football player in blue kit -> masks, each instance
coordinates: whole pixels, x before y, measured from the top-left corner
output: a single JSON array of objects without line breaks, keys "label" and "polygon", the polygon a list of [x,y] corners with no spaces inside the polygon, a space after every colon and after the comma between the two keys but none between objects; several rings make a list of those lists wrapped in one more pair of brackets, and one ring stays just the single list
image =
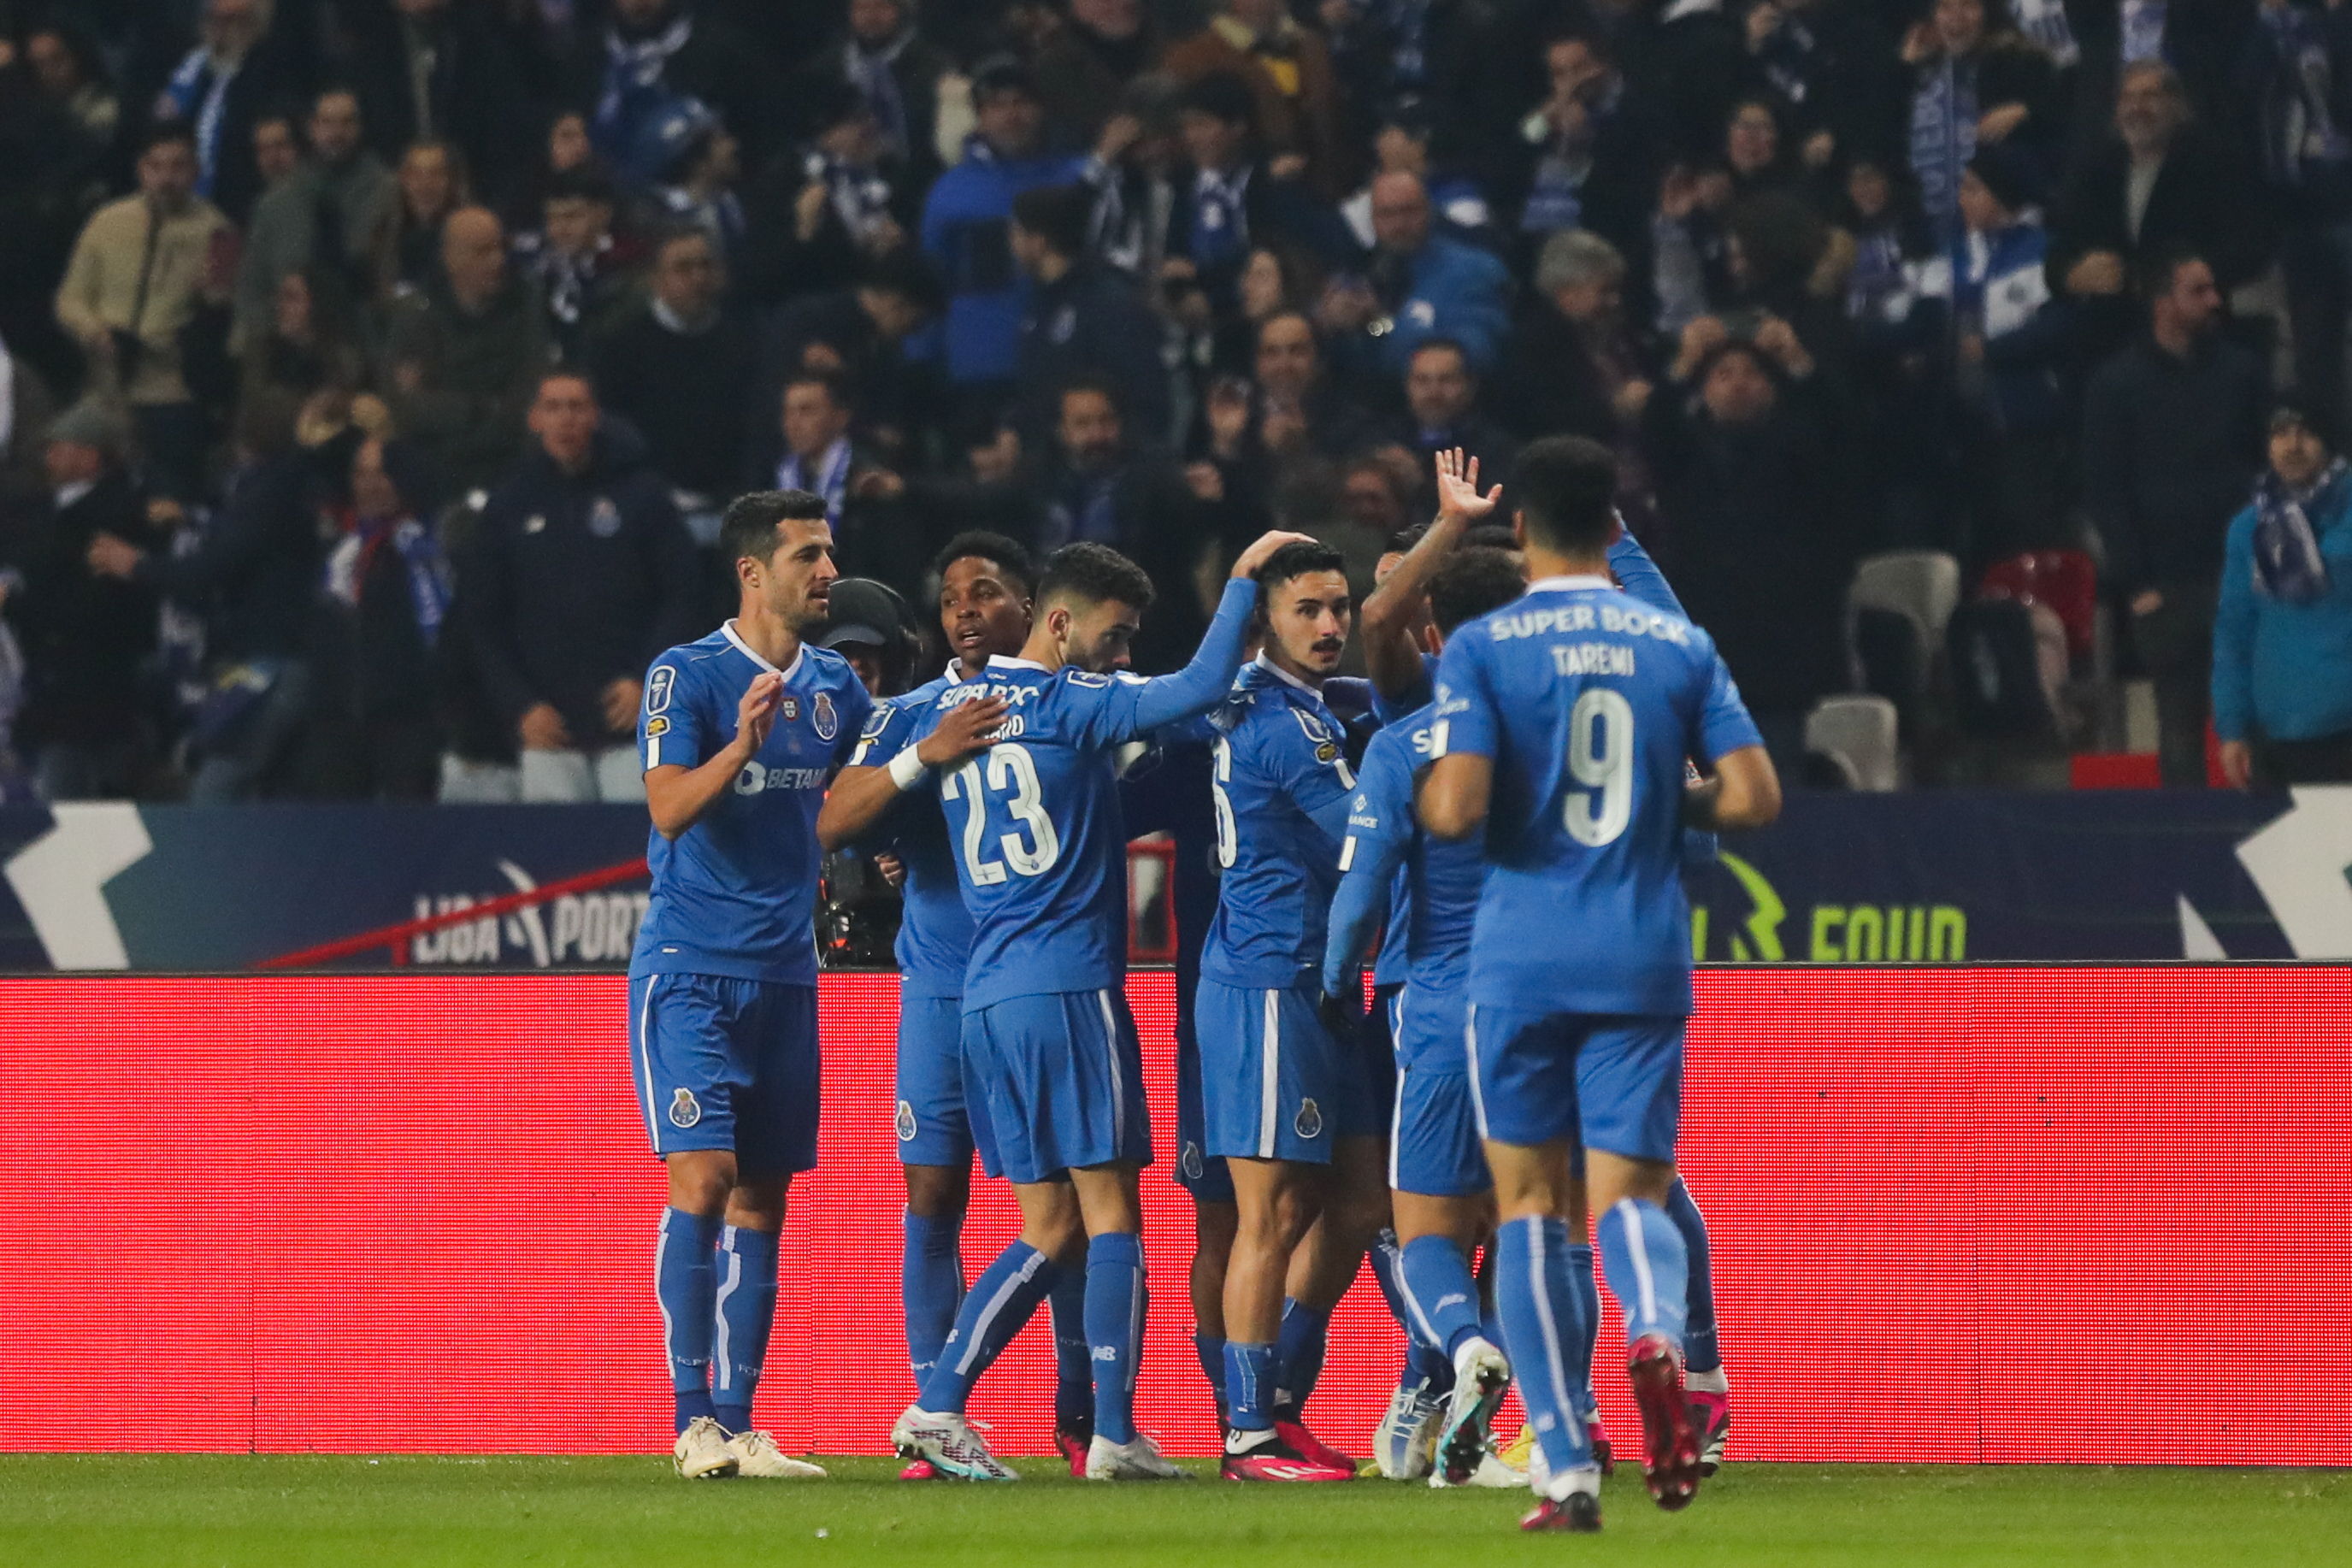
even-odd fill
[{"label": "football player in blue kit", "polygon": [[[1688,908],[1680,881],[1683,824],[1711,829],[1762,826],[1779,814],[1780,787],[1755,726],[1706,633],[1614,589],[1607,575],[1617,469],[1608,449],[1579,437],[1546,437],[1520,454],[1513,521],[1533,581],[1523,599],[1458,628],[1441,658],[1430,767],[1418,789],[1417,814],[1432,836],[1458,842],[1483,833],[1487,868],[1474,928],[1465,1040],[1473,1099],[1500,1209],[1496,1304],[1542,1456],[1539,1500],[1523,1529],[1598,1530],[1600,1480],[1566,1368],[1580,1307],[1569,1276],[1571,1150],[1581,1141],[1604,1275],[1627,1324],[1629,1374],[1644,1425],[1644,1476],[1662,1508],[1685,1507],[1697,1489],[1701,1448],[1681,1386],[1688,1251],[1665,1206],[1673,1185],[1683,1037],[1691,1004]],[[1686,787],[1686,757],[1709,772]]]},{"label": "football player in blue kit", "polygon": [[653,888],[628,971],[632,1075],[654,1151],[667,1165],[668,1196],[656,1246],[656,1293],[674,1389],[677,1473],[688,1478],[822,1476],[818,1467],[785,1456],[751,1420],[778,1289],[778,1242],[791,1176],[815,1167],[819,1089],[814,910],[820,858],[813,826],[827,782],[856,743],[871,702],[846,660],[802,639],[824,619],[835,568],[824,500],[803,491],[746,494],[726,510],[719,536],[740,584],[739,614],[707,638],[661,654],[646,674],[637,735],[653,826],[648,851]]},{"label": "football player in blue kit", "polygon": [[1303,542],[1276,552],[1259,573],[1264,646],[1226,703],[1209,716],[1221,881],[1218,912],[1202,955],[1197,1008],[1207,1154],[1225,1158],[1238,1203],[1238,1227],[1227,1262],[1223,1301],[1227,1418],[1223,1472],[1233,1479],[1286,1481],[1349,1480],[1355,1464],[1307,1432],[1297,1407],[1320,1359],[1321,1329],[1386,1216],[1381,1141],[1387,1105],[1353,1055],[1361,1041],[1351,1015],[1337,1033],[1318,1012],[1323,938],[1354,777],[1343,754],[1341,725],[1321,693],[1339,664],[1353,616],[1343,558],[1325,545]]},{"label": "football player in blue kit", "polygon": [[[1000,1163],[1022,1208],[1023,1230],[973,1285],[919,1399],[894,1425],[893,1445],[950,1475],[974,1479],[1014,1479],[962,1415],[971,1387],[1066,1269],[1083,1268],[1096,1398],[1087,1479],[1168,1479],[1181,1474],[1133,1425],[1133,1398],[1145,1311],[1139,1175],[1150,1152],[1138,1040],[1124,996],[1127,838],[1118,799],[1117,752],[1135,741],[1205,711],[1223,696],[1242,659],[1258,590],[1251,573],[1294,535],[1268,534],[1243,554],[1200,651],[1182,672],[1148,680],[1124,673],[1131,640],[1154,595],[1148,576],[1118,552],[1087,542],[1065,547],[1048,562],[1037,592],[1034,625],[1019,658],[992,657],[984,671],[943,691],[887,774],[898,788],[934,787],[943,807],[974,937],[962,993],[965,1081],[984,1095]],[[966,705],[990,705],[985,753],[933,776],[918,749]]]},{"label": "football player in blue kit", "polygon": [[[937,801],[902,794],[887,773],[941,692],[983,671],[991,657],[1017,655],[1031,631],[1036,568],[1025,547],[1002,535],[972,531],[951,539],[938,558],[940,623],[951,657],[946,672],[910,692],[878,704],[848,765],[835,781],[816,825],[819,840],[830,851],[851,842],[895,855],[904,867],[901,922],[895,948],[900,976],[895,1129],[907,1189],[901,1275],[904,1320],[915,1386],[919,1393],[949,1334],[966,1288],[960,1246],[975,1152],[988,1174],[999,1173],[982,1100],[966,1093],[961,1055],[961,993],[973,935]],[[1082,1476],[1092,1429],[1092,1366],[1084,1324],[1084,1274],[1065,1270],[1050,1299],[1056,1362],[1055,1443]],[[923,765],[968,752],[1001,713],[977,701],[960,708],[919,750]],[[905,1479],[930,1479],[938,1472],[919,1458],[903,1473]]]},{"label": "football player in blue kit", "polygon": [[[1419,830],[1412,807],[1414,776],[1432,759],[1434,706],[1426,704],[1381,729],[1366,750],[1339,860],[1345,871],[1334,903],[1323,968],[1326,996],[1352,997],[1360,990],[1360,959],[1376,923],[1389,913],[1396,876],[1407,877],[1403,927],[1409,978],[1391,1002],[1398,1074],[1388,1178],[1402,1258],[1402,1288],[1415,1338],[1443,1349],[1453,1363],[1454,1382],[1433,1442],[1433,1486],[1517,1485],[1525,1479],[1490,1452],[1490,1421],[1510,1380],[1509,1363],[1482,1323],[1480,1292],[1470,1260],[1493,1230],[1493,1184],[1475,1128],[1463,1044],[1472,928],[1485,868],[1477,845],[1432,840]],[[1465,621],[1508,603],[1526,590],[1523,570],[1514,554],[1474,546],[1450,555],[1428,584],[1434,643]]]}]

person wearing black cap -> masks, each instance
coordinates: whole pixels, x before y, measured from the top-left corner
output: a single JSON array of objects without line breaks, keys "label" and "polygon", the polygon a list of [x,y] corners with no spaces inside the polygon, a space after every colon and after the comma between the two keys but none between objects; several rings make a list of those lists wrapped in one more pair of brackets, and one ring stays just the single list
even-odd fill
[{"label": "person wearing black cap", "polygon": [[1976,552],[1983,558],[2058,543],[2065,415],[2057,368],[2070,339],[2071,309],[2053,297],[2044,275],[2048,239],[2039,206],[2042,184],[2032,159],[2003,142],[1981,147],[1962,174],[1958,198],[1965,232],[1955,284],[1961,387],[1980,417],[1985,461],[1971,466],[1990,489],[1980,504]]},{"label": "person wearing black cap", "polygon": [[903,597],[888,584],[868,578],[842,578],[833,585],[826,626],[814,639],[818,646],[839,653],[847,660],[870,695],[878,699],[895,696],[904,690],[917,648],[911,614]]}]

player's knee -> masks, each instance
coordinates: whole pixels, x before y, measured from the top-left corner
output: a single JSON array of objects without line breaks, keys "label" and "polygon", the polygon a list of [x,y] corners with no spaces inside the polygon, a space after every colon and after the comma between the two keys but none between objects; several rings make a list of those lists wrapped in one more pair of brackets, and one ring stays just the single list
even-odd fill
[{"label": "player's knee", "polygon": [[727,1195],[725,1220],[730,1226],[772,1234],[780,1233],[783,1222],[789,1177],[741,1178]]},{"label": "player's knee", "polygon": [[737,1179],[735,1155],[726,1151],[697,1151],[667,1156],[670,1207],[706,1218],[722,1217]]},{"label": "player's knee", "polygon": [[969,1167],[909,1165],[903,1167],[906,1181],[908,1211],[929,1221],[960,1218],[969,1206],[970,1177]]}]

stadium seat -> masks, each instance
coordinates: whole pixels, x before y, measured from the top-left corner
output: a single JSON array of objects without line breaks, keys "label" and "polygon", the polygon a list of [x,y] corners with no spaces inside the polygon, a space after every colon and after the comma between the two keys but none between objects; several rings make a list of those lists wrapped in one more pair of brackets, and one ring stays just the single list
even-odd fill
[{"label": "stadium seat", "polygon": [[1850,659],[1861,689],[1893,701],[1907,731],[1916,729],[1937,653],[1959,596],[1959,569],[1956,559],[1938,551],[1902,551],[1872,555],[1859,563],[1847,595],[1846,628]]},{"label": "stadium seat", "polygon": [[1830,696],[1818,700],[1806,718],[1803,740],[1808,755],[1828,759],[1849,789],[1887,793],[1900,786],[1899,721],[1895,705],[1882,695],[1868,693]]},{"label": "stadium seat", "polygon": [[2093,652],[2096,640],[2097,588],[2095,565],[2086,553],[2070,549],[2023,552],[1998,562],[1986,571],[1978,589],[1980,597],[2014,599],[2026,604],[2048,605],[2064,626],[2070,655],[2078,659]]}]

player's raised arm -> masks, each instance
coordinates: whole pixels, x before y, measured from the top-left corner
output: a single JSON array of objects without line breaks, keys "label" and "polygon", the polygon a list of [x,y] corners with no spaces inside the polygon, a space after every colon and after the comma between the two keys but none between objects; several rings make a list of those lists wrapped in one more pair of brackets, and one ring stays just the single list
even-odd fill
[{"label": "player's raised arm", "polygon": [[1361,606],[1360,634],[1372,686],[1385,701],[1411,705],[1415,692],[1425,690],[1423,649],[1413,634],[1423,619],[1428,581],[1471,526],[1494,515],[1502,492],[1499,485],[1482,495],[1477,489],[1478,461],[1457,448],[1437,453],[1434,459],[1440,506],[1435,521]]},{"label": "player's raised arm", "polygon": [[1002,698],[986,696],[967,701],[948,711],[929,732],[886,755],[882,747],[896,737],[891,723],[862,740],[857,752],[833,782],[815,826],[817,839],[827,852],[840,849],[872,828],[901,794],[924,781],[934,769],[954,764],[984,749],[1008,711]]},{"label": "player's raised arm", "polygon": [[1430,730],[1432,763],[1415,791],[1415,808],[1421,823],[1435,837],[1456,841],[1471,837],[1485,824],[1491,799],[1495,755],[1500,738],[1499,714],[1488,676],[1486,655],[1491,645],[1476,635],[1459,635],[1446,644],[1438,674],[1436,711]]},{"label": "player's raised arm", "polygon": [[[674,841],[688,830],[732,784],[765,742],[772,727],[783,688],[782,675],[772,670],[755,675],[739,702],[735,735],[727,744],[700,764],[656,763],[644,774],[652,823],[664,838]],[[661,752],[657,738],[646,744],[646,760],[656,763]]]},{"label": "player's raised arm", "polygon": [[1263,534],[1236,560],[1215,616],[1194,658],[1181,671],[1146,680],[1130,688],[1132,708],[1120,740],[1146,734],[1202,714],[1226,696],[1244,661],[1259,591],[1254,574],[1276,550],[1293,542],[1313,542],[1303,534],[1276,531]]}]

